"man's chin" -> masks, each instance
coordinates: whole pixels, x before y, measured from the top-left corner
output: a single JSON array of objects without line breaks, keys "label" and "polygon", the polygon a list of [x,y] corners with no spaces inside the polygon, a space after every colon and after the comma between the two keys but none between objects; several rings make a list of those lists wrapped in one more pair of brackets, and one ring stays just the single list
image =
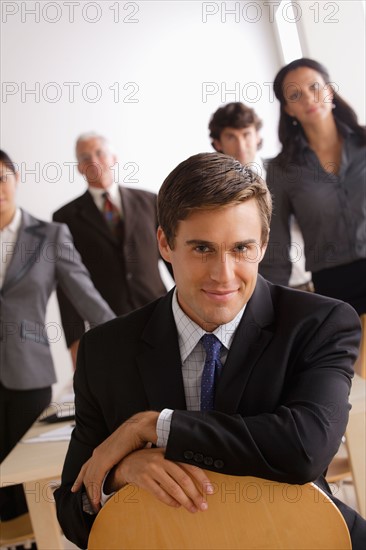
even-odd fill
[{"label": "man's chin", "polygon": [[223,307],[221,312],[216,310],[214,314],[207,314],[204,319],[203,324],[207,327],[211,327],[210,329],[201,327],[208,331],[213,331],[218,327],[226,324],[232,321],[236,316],[240,310],[227,310],[225,311]]}]

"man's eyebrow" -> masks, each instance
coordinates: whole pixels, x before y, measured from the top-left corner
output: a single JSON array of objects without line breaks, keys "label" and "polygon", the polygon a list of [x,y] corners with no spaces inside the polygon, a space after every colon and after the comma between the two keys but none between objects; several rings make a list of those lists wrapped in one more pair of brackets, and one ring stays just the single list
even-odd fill
[{"label": "man's eyebrow", "polygon": [[243,241],[238,241],[234,243],[234,246],[243,245],[253,244],[257,243],[257,240],[253,238],[248,238],[250,239],[241,240]]},{"label": "man's eyebrow", "polygon": [[[195,239],[191,239],[193,240],[189,240],[184,243],[188,246],[193,246],[191,245],[200,246],[211,246],[209,247],[217,246],[217,243],[215,242],[205,240]],[[253,238],[249,238],[244,240],[234,242],[232,246],[236,247],[242,245],[240,246],[251,244],[256,244],[257,240]],[[226,244],[224,243],[220,243],[220,245]]]},{"label": "man's eyebrow", "polygon": [[214,246],[217,244],[211,241],[196,239],[192,239],[185,242],[186,245],[196,245],[203,246],[201,245],[208,246]]}]

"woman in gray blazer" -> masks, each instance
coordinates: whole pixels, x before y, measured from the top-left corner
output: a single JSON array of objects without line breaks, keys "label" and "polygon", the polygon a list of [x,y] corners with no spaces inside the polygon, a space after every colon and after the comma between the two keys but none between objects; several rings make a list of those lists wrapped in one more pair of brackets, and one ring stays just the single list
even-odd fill
[{"label": "woman in gray blazer", "polygon": [[[0,432],[0,463],[50,402],[52,392],[51,387],[56,379],[47,333],[48,329],[45,319],[47,303],[52,292],[58,283],[83,319],[93,325],[107,321],[115,316],[107,304],[101,297],[91,281],[89,274],[74,246],[71,235],[66,225],[46,222],[36,219],[27,212],[17,207],[15,199],[18,177],[14,164],[6,153],[0,149],[0,216],[1,250],[0,275]],[[24,512],[25,504],[23,492],[8,488],[0,490],[0,516],[3,521]]]}]

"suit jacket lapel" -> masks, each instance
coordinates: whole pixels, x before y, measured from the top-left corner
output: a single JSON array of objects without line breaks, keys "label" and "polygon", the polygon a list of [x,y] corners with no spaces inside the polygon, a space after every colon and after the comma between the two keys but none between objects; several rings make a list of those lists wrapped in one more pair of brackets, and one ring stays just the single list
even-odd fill
[{"label": "suit jacket lapel", "polygon": [[1,292],[3,294],[24,278],[35,262],[40,261],[40,256],[42,252],[42,246],[46,237],[46,226],[45,222],[36,219],[26,212],[22,210],[22,220],[13,256],[6,272],[4,283]]},{"label": "suit jacket lapel", "polygon": [[244,392],[252,371],[261,355],[273,336],[271,325],[274,320],[274,314],[272,301],[268,285],[261,276],[258,276],[257,284],[254,292],[247,305],[245,312],[237,329],[223,370],[217,386],[215,401],[215,409],[230,414],[237,412],[239,403]]},{"label": "suit jacket lapel", "polygon": [[87,190],[80,198],[78,206],[79,206],[79,213],[80,217],[84,220],[84,222],[92,226],[101,234],[110,241],[117,245],[117,241],[108,227],[104,219],[102,214],[97,207],[90,193]]},{"label": "suit jacket lapel", "polygon": [[[141,353],[137,359],[139,368],[151,408],[159,411],[165,408],[186,410],[186,406],[177,333],[171,306],[173,289],[167,296],[160,301],[142,336]],[[273,336],[272,324],[274,320],[274,314],[271,296],[268,285],[260,275],[252,297],[248,303],[245,313],[237,329],[221,376],[217,387],[215,403],[215,409],[230,414],[236,413],[252,371],[261,355]]]},{"label": "suit jacket lapel", "polygon": [[172,311],[171,303],[173,291],[160,301],[142,335],[141,352],[137,358],[138,365],[150,406],[154,410],[160,411],[164,408],[168,408],[185,410],[186,406],[177,333]]}]

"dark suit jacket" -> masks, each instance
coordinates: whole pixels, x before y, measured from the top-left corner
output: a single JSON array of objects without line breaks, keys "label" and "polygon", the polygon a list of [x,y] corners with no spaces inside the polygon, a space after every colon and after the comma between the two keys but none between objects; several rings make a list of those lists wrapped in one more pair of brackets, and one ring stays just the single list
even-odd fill
[{"label": "dark suit jacket", "polygon": [[[50,295],[58,283],[82,317],[91,324],[97,324],[111,319],[115,316],[106,303],[96,291],[74,245],[68,228],[64,225],[56,223],[47,223],[37,219],[22,210],[22,219],[18,236],[0,293],[0,382],[9,389],[26,390],[48,387],[56,381],[48,336],[48,328],[45,324],[46,309]],[[55,335],[54,331],[57,325],[53,323],[53,337],[62,338],[62,330]]]},{"label": "dark suit jacket", "polygon": [[71,494],[70,489],[83,463],[91,456],[93,449],[129,417],[138,411],[174,409],[170,435],[166,451],[167,458],[230,474],[254,476],[289,483],[303,483],[318,479],[322,485],[322,475],[338,448],[347,423],[349,407],[348,398],[360,336],[359,319],[353,308],[343,302],[270,284],[259,276],[255,290],[236,332],[216,390],[215,411],[207,413],[186,411],[186,407],[177,334],[171,307],[171,294],[137,311],[96,328],[85,335],[81,343],[75,378],[77,420],[64,467],[61,487],[55,494],[60,522],[66,537],[84,547],[93,518],[82,511],[81,494]]},{"label": "dark suit jacket", "polygon": [[[95,286],[117,316],[124,314],[144,305],[165,293],[166,289],[161,279],[158,267],[159,253],[157,245],[156,232],[157,227],[156,194],[145,191],[121,187],[121,191],[124,225],[124,238],[122,244],[117,241],[109,229],[101,213],[96,206],[90,192],[86,192],[54,213],[53,220],[67,224],[74,239],[75,245],[78,250]],[[84,324],[71,303],[59,289],[58,296],[62,321],[68,345],[80,338],[84,331]]]}]

